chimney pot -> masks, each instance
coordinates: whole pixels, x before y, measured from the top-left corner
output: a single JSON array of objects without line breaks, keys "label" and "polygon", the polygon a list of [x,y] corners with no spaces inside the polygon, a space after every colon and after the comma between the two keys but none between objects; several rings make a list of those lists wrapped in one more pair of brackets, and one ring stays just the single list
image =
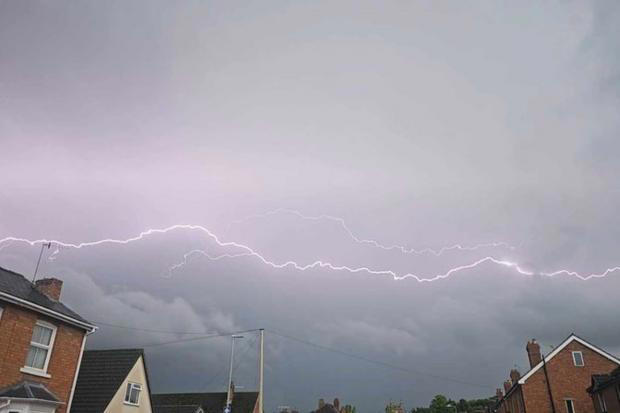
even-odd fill
[{"label": "chimney pot", "polygon": [[339,399],[337,398],[335,398],[333,402],[333,405],[335,409],[339,411],[340,410],[340,406]]},{"label": "chimney pot", "polygon": [[502,398],[503,397],[503,393],[502,389],[498,388],[496,390],[496,395],[498,399],[498,400]]},{"label": "chimney pot", "polygon": [[534,338],[526,344],[526,348],[530,365],[530,369],[537,365],[541,360],[542,362],[542,357],[540,349],[540,345],[537,342]]},{"label": "chimney pot", "polygon": [[318,404],[318,408],[319,410],[325,406],[325,403],[323,398],[320,398]]},{"label": "chimney pot", "polygon": [[35,281],[35,288],[49,298],[55,301],[59,301],[60,299],[63,283],[63,281],[55,278],[43,278]]},{"label": "chimney pot", "polygon": [[516,369],[512,369],[510,373],[510,375],[511,381],[513,385],[517,384],[517,383],[521,376],[519,371]]},{"label": "chimney pot", "polygon": [[507,394],[510,389],[511,389],[512,385],[511,381],[506,380],[503,384],[505,393]]}]

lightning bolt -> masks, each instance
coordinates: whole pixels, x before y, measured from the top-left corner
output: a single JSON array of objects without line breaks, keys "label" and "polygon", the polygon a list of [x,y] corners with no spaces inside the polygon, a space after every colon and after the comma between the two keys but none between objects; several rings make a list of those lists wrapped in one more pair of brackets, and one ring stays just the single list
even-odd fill
[{"label": "lightning bolt", "polygon": [[265,218],[280,214],[287,214],[296,216],[304,220],[315,221],[321,221],[323,220],[335,222],[340,226],[353,241],[359,244],[367,244],[386,251],[398,250],[404,254],[413,254],[417,255],[430,254],[438,257],[446,252],[455,250],[464,251],[474,251],[479,249],[492,247],[496,248],[501,247],[511,250],[515,250],[515,247],[505,242],[495,242],[483,243],[471,246],[464,246],[459,244],[443,247],[437,250],[430,248],[416,249],[398,245],[385,245],[373,239],[366,239],[358,237],[348,226],[343,218],[335,216],[324,214],[313,216],[306,215],[299,211],[286,208],[279,208],[260,214],[253,214],[241,219],[232,221],[231,225],[238,225],[251,220]]},{"label": "lightning bolt", "polygon": [[146,230],[133,237],[122,239],[107,238],[95,241],[76,243],[70,243],[57,240],[40,239],[36,240],[30,240],[25,238],[11,237],[0,239],[0,245],[10,242],[26,243],[31,246],[50,242],[60,247],[79,249],[107,244],[118,244],[123,245],[142,240],[149,236],[156,234],[164,234],[177,230],[187,230],[203,232],[220,247],[232,247],[238,249],[239,253],[227,253],[219,255],[212,255],[202,250],[193,250],[185,254],[182,262],[171,267],[170,273],[184,265],[189,257],[196,254],[201,254],[211,260],[220,260],[226,258],[253,257],[269,267],[276,269],[292,268],[299,271],[304,271],[317,268],[324,268],[334,271],[345,271],[353,274],[358,273],[366,273],[371,275],[390,276],[395,280],[412,279],[420,283],[436,281],[447,278],[459,272],[472,269],[486,263],[490,263],[511,269],[522,275],[532,276],[537,275],[552,277],[563,274],[572,276],[585,281],[592,278],[599,278],[604,277],[613,272],[620,270],[620,267],[613,267],[600,274],[582,275],[574,271],[562,270],[551,272],[535,272],[524,269],[517,263],[488,256],[477,260],[471,263],[451,268],[446,272],[428,277],[421,276],[413,273],[400,274],[389,269],[379,270],[364,266],[354,267],[343,265],[336,265],[326,261],[318,260],[308,264],[300,264],[291,260],[279,263],[270,260],[248,246],[234,241],[222,241],[219,237],[204,226],[184,224],[178,224],[163,228]]}]

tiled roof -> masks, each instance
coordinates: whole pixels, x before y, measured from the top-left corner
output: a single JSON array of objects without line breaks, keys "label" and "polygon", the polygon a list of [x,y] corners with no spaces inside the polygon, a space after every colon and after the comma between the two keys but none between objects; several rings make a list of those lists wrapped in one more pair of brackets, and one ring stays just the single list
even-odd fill
[{"label": "tiled roof", "polygon": [[620,384],[620,366],[613,371],[609,374],[599,375],[592,375],[592,384],[590,388],[588,388],[588,392],[595,393],[613,384]]},{"label": "tiled roof", "polygon": [[[186,393],[152,394],[151,396],[152,404],[154,413],[191,413],[186,409],[201,407],[205,413],[221,413],[225,407],[227,395],[227,392],[218,392],[214,393]],[[232,410],[233,413],[252,413],[256,404],[258,392],[235,392],[233,397]]]},{"label": "tiled roof", "polygon": [[75,413],[99,413],[103,412],[135,364],[143,353],[143,349],[122,349],[120,350],[90,350],[84,352],[79,372],[74,396],[70,410]]},{"label": "tiled roof", "polygon": [[195,413],[199,412],[200,405],[160,405],[156,406],[153,406],[153,413]]},{"label": "tiled roof", "polygon": [[86,320],[62,303],[51,299],[36,289],[32,283],[22,275],[13,271],[0,267],[0,292],[3,292],[19,299],[25,300],[58,313],[76,320],[90,325],[91,323]]},{"label": "tiled roof", "polygon": [[60,401],[57,396],[40,383],[27,381],[23,381],[17,384],[0,390],[0,398],[37,399],[55,403],[59,403]]}]

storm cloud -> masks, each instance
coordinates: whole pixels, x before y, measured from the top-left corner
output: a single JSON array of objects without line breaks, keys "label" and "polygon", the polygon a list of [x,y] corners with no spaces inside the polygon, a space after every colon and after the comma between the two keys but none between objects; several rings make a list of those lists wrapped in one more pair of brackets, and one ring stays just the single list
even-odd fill
[{"label": "storm cloud", "polygon": [[[416,2],[186,2],[6,1],[0,1],[0,237],[51,238],[71,242],[131,237],[148,228],[182,224],[204,225],[224,240],[247,244],[273,262],[326,263],[432,276],[487,256],[514,262],[535,273],[565,269],[590,275],[620,265],[619,167],[620,98],[620,7],[614,2],[561,2],[505,4]],[[288,404],[308,412],[320,397],[337,397],[364,412],[381,411],[388,400],[403,400],[407,407],[426,404],[438,392],[454,398],[491,396],[514,365],[526,371],[525,342],[535,336],[547,350],[573,332],[616,354],[620,353],[618,327],[620,272],[585,281],[569,276],[528,276],[489,262],[431,283],[322,268],[272,268],[251,255],[214,261],[198,253],[170,273],[188,251],[199,249],[214,255],[241,252],[220,247],[202,232],[177,230],[129,244],[61,250],[42,264],[41,273],[64,279],[64,302],[102,327],[88,340],[91,348],[146,346],[152,385],[156,391],[223,390],[230,342],[225,338],[160,345],[205,333],[267,328],[266,409]],[[305,219],[290,213],[259,215],[280,208],[342,217],[356,237],[418,249],[503,242],[513,246],[417,255],[356,243],[337,220]],[[0,248],[0,265],[31,275],[40,249],[16,241]],[[236,379],[246,389],[256,388],[256,339],[250,332],[242,344]],[[405,368],[399,371],[279,337],[275,332]]]}]

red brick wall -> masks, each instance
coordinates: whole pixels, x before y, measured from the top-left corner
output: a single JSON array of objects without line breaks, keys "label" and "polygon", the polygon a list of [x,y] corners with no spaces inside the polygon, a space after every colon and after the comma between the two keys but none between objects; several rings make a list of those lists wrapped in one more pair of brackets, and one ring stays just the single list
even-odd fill
[{"label": "red brick wall", "polygon": [[520,387],[515,390],[507,397],[504,400],[501,406],[501,413],[524,413],[524,408],[522,400],[521,391]]},{"label": "red brick wall", "polygon": [[[573,399],[574,403],[575,413],[595,413],[591,397],[586,390],[591,384],[591,375],[596,374],[607,374],[617,367],[617,364],[611,361],[577,342],[573,341],[551,360],[546,365],[556,413],[567,413],[565,399]],[[551,408],[543,369],[541,368],[522,385],[527,413],[551,413]],[[572,351],[582,351],[585,366],[581,367],[573,366]]]},{"label": "red brick wall", "polygon": [[[65,413],[72,386],[83,338],[85,332],[62,322],[49,318],[24,308],[0,301],[0,305],[5,308],[0,319],[0,389],[26,379],[43,383],[60,398],[63,403],[57,410],[58,413]],[[57,331],[47,372],[52,378],[45,378],[20,372],[20,368],[24,367],[34,326],[37,320],[43,320],[57,326]]]}]

